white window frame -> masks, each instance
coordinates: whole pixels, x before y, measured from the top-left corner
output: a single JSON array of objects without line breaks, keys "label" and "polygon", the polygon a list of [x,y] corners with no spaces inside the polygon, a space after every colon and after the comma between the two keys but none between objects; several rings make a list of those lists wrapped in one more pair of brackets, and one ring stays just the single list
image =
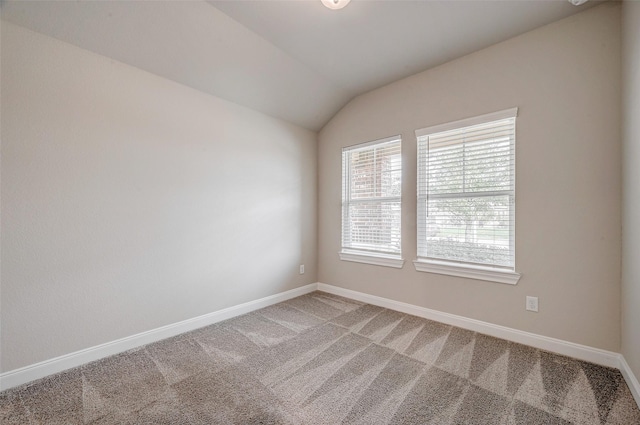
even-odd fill
[{"label": "white window frame", "polygon": [[[345,246],[345,241],[349,242],[349,237],[347,233],[350,231],[350,227],[345,224],[349,223],[349,205],[359,202],[364,202],[379,199],[386,201],[397,202],[401,211],[402,207],[402,199],[401,192],[398,196],[381,198],[371,198],[355,200],[351,199],[350,188],[350,182],[352,177],[348,159],[350,154],[354,152],[378,148],[384,145],[396,142],[400,144],[400,151],[402,148],[402,137],[399,135],[350,146],[342,148],[342,202],[341,249],[339,256],[341,260],[395,268],[402,268],[404,264],[404,260],[401,253],[401,245],[399,252],[394,252],[377,249],[373,246],[371,250],[349,246]],[[398,231],[401,238],[401,222]]]},{"label": "white window frame", "polygon": [[[513,201],[510,205],[510,252],[513,257],[513,267],[496,267],[488,265],[483,265],[452,260],[445,260],[421,256],[420,240],[418,235],[418,255],[414,263],[415,269],[419,271],[503,283],[515,285],[522,276],[515,271],[515,158],[511,168],[513,185],[510,194]],[[420,129],[415,131],[419,150],[421,143],[426,143],[425,138],[433,134],[511,118],[516,119],[518,112],[518,107],[492,113]],[[417,209],[418,229],[422,220],[426,221],[425,198],[428,188],[425,193],[420,193],[420,186],[418,183],[418,196]],[[419,154],[417,160],[418,166],[418,178],[424,178],[425,166],[420,163],[421,159]],[[512,144],[512,154],[515,154],[515,139]],[[424,247],[422,251],[426,251],[426,241]]]}]

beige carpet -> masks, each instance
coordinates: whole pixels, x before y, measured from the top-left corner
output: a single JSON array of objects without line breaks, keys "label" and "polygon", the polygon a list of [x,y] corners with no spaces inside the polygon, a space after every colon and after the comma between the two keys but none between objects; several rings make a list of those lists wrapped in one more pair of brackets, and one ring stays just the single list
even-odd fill
[{"label": "beige carpet", "polygon": [[614,370],[382,308],[316,292],[274,306],[80,367],[29,385],[0,393],[0,424],[20,424],[443,424],[504,425],[559,424],[640,425],[640,413],[620,372]]}]

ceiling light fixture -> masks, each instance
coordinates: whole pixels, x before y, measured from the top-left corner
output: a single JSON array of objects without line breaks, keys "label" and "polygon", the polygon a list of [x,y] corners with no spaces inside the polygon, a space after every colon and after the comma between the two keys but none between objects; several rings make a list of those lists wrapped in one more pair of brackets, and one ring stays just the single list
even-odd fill
[{"label": "ceiling light fixture", "polygon": [[573,4],[575,6],[579,6],[585,3],[589,0],[569,0],[569,2]]},{"label": "ceiling light fixture", "polygon": [[350,1],[351,0],[321,0],[322,4],[328,8],[334,10],[336,10],[344,8]]}]

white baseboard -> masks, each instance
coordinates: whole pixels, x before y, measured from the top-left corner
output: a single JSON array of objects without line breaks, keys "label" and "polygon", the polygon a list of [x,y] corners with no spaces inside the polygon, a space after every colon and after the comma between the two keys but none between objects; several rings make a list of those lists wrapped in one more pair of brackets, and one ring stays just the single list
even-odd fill
[{"label": "white baseboard", "polygon": [[620,355],[620,370],[627,383],[634,398],[640,408],[640,383],[628,364],[624,356]]},{"label": "white baseboard", "polygon": [[317,289],[317,284],[313,283],[277,294],[224,309],[127,337],[58,357],[0,374],[0,391],[15,387],[56,373],[154,342],[174,336],[260,309],[286,300],[312,292]]},{"label": "white baseboard", "polygon": [[364,302],[447,324],[518,343],[597,364],[620,369],[620,354],[587,346],[535,334],[460,316],[413,305],[322,283],[318,283],[318,290]]}]

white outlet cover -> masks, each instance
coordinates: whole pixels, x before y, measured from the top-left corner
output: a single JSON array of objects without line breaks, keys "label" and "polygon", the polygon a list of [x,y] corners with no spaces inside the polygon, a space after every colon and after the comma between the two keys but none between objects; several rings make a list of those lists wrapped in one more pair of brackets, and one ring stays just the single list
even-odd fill
[{"label": "white outlet cover", "polygon": [[528,296],[526,298],[526,310],[529,311],[538,312],[538,297]]},{"label": "white outlet cover", "polygon": [[302,274],[304,274],[305,270],[304,265],[300,265],[299,269],[299,273]]}]

